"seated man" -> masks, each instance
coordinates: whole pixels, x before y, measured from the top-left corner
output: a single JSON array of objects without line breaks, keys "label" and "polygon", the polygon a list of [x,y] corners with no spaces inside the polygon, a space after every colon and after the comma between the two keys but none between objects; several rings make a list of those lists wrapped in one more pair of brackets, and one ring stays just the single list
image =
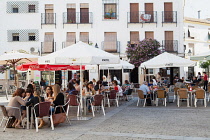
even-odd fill
[{"label": "seated man", "polygon": [[147,97],[146,102],[147,102],[147,106],[151,106],[150,93],[149,86],[148,88],[147,83],[145,80],[141,86],[140,86],[139,90],[142,90],[145,97]]}]

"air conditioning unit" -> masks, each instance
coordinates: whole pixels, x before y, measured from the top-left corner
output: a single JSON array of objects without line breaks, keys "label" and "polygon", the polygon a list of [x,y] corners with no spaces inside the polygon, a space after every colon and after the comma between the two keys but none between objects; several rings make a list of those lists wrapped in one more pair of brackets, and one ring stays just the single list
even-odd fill
[{"label": "air conditioning unit", "polygon": [[30,49],[30,53],[33,53],[38,52],[38,49],[34,47],[31,47]]}]

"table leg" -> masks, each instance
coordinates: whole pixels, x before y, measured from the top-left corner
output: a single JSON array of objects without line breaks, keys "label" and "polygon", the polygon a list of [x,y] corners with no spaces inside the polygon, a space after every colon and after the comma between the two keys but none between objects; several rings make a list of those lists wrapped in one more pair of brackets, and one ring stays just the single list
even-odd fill
[{"label": "table leg", "polygon": [[29,129],[29,106],[26,107],[27,113],[26,111],[27,115],[27,129]]},{"label": "table leg", "polygon": [[191,94],[191,108],[192,106],[192,92],[190,92]]}]

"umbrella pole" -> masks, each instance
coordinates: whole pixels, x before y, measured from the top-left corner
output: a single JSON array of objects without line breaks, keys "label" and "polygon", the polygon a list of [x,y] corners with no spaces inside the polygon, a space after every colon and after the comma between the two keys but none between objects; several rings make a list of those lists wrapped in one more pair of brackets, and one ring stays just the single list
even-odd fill
[{"label": "umbrella pole", "polygon": [[19,86],[17,84],[17,80],[15,67],[15,63],[11,64],[13,65],[14,77],[14,85],[17,86]]},{"label": "umbrella pole", "polygon": [[100,80],[100,66],[101,65],[97,64],[98,68],[98,80]]},{"label": "umbrella pole", "polygon": [[[81,107],[80,112],[81,110],[82,111],[83,107],[82,91],[83,84],[82,73],[82,65],[80,63],[80,101]],[[82,116],[82,112],[81,113],[81,117]]]},{"label": "umbrella pole", "polygon": [[111,82],[113,81],[109,81],[109,78],[112,78],[110,77],[109,76],[109,69],[108,67],[108,77],[107,75],[108,79],[108,87],[109,86],[109,82]]}]

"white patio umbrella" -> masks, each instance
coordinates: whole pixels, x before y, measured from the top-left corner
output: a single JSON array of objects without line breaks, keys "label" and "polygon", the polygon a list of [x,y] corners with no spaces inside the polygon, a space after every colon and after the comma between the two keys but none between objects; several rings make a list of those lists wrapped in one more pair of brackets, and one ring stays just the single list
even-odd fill
[{"label": "white patio umbrella", "polygon": [[[79,42],[75,44],[70,46],[63,49],[50,54],[39,58],[38,61],[39,64],[59,64],[80,65],[80,67],[83,65],[97,65],[114,63],[119,63],[120,61],[119,57],[112,54],[106,52],[100,49],[94,47],[82,42]],[[81,68],[80,71],[80,88],[82,89],[82,80]],[[81,100],[82,102],[82,90],[80,90]]]},{"label": "white patio umbrella", "polygon": [[0,55],[0,64],[12,64],[13,66],[14,71],[14,75],[15,83],[13,84],[17,85],[16,73],[15,66],[17,63],[21,63],[29,61],[35,61],[37,60],[39,56],[32,55],[23,53],[15,52],[17,51],[11,51],[13,52],[9,52],[2,55]]},{"label": "white patio umbrella", "polygon": [[209,51],[207,52],[206,52],[193,56],[190,57],[190,60],[210,60],[210,51]]},{"label": "white patio umbrella", "polygon": [[184,66],[182,67],[189,66],[194,66],[196,62],[192,61],[188,59],[183,58],[169,53],[165,52],[161,54],[143,63],[142,63],[140,67],[145,68],[153,68],[170,67],[180,67]]}]

